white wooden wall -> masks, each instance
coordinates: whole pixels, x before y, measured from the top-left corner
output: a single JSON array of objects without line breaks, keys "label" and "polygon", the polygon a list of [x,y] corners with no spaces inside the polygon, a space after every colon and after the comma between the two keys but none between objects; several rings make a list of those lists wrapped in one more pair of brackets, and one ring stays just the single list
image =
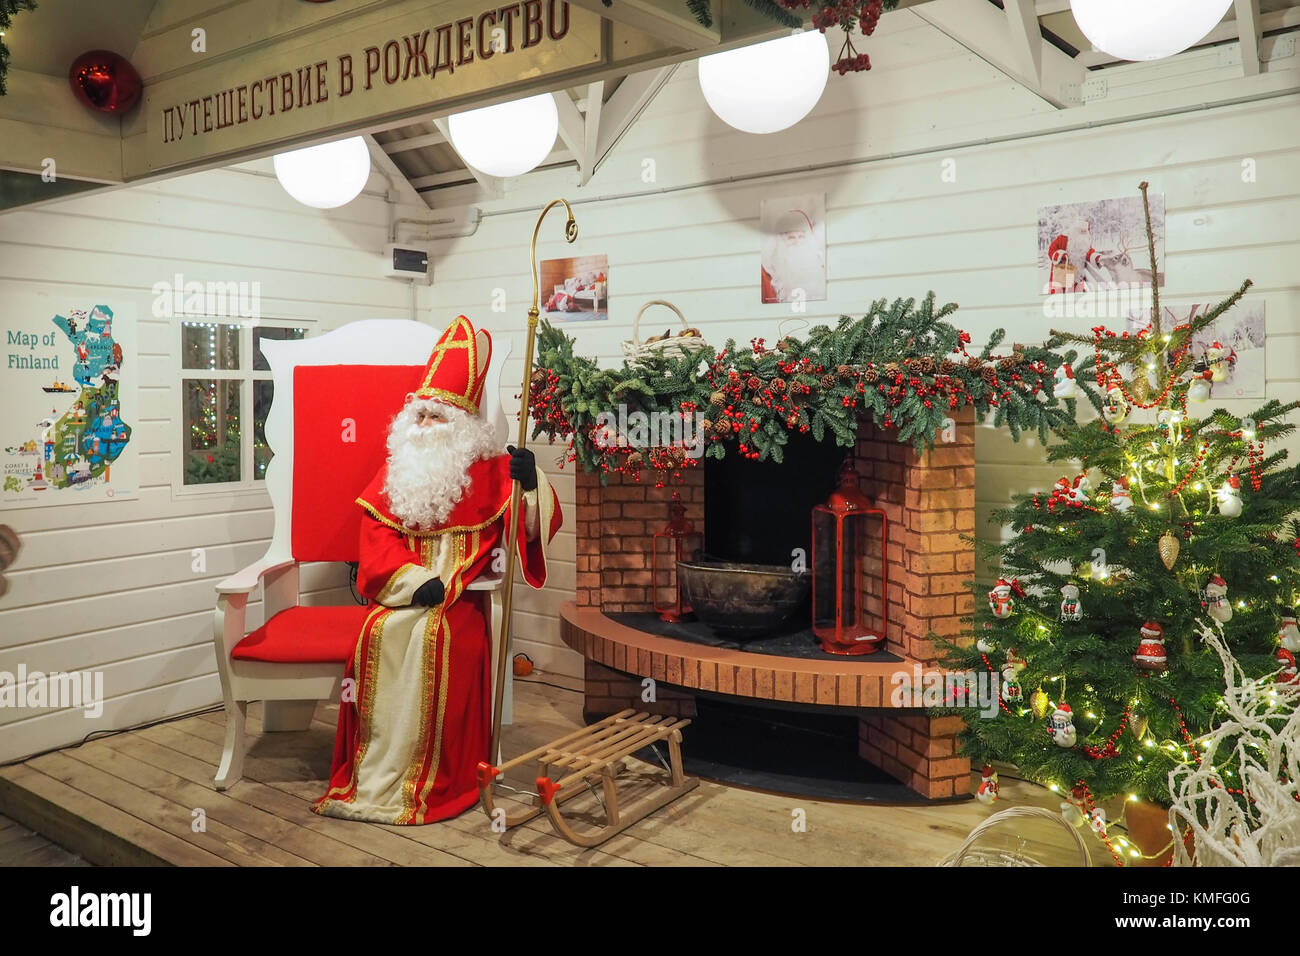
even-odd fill
[{"label": "white wooden wall", "polygon": [[[1246,85],[1211,52],[1108,71],[1112,102],[1059,112],[905,10],[886,17],[867,47],[875,67],[868,74],[831,77],[819,108],[793,130],[760,138],[730,131],[707,110],[691,63],[682,66],[586,186],[577,188],[574,171],[542,171],[510,183],[505,198],[480,204],[486,216],[474,235],[435,243],[435,284],[419,291],[419,317],[439,326],[458,313],[517,342],[502,395],[508,409],[516,402],[529,293],[528,241],[538,209],[556,195],[575,200],[581,236],[574,247],[561,242],[562,217],[554,211],[541,236],[541,256],[605,253],[610,261],[610,322],[568,326],[586,353],[616,363],[636,309],[649,298],[669,298],[715,343],[778,334],[864,310],[874,298],[936,294],[961,305],[955,321],[979,340],[995,327],[1007,327],[1009,342],[1041,339],[1049,325],[1036,290],[1036,214],[1040,205],[1134,194],[1142,178],[1168,197],[1168,298],[1189,303],[1222,296],[1249,275],[1269,308],[1269,394],[1300,398],[1300,334],[1294,318],[1300,301],[1300,95],[1275,95],[1300,86],[1276,69]],[[177,446],[174,323],[144,321],[140,430],[143,482],[139,501],[9,512],[2,517],[24,534],[25,546],[9,595],[0,600],[0,670],[103,668],[108,699],[103,720],[87,721],[79,713],[0,712],[0,760],[77,740],[92,730],[120,727],[218,701],[210,639],[212,583],[261,554],[272,528],[268,500],[260,493],[173,498],[169,457]],[[150,286],[180,270],[189,278],[261,281],[264,315],[315,321],[322,331],[354,319],[409,314],[408,286],[377,275],[389,216],[377,177],[369,194],[341,210],[320,214],[289,201],[272,178],[222,170],[0,216],[0,278],[48,286],[86,302],[136,297],[145,320]],[[758,303],[758,209],[762,197],[811,191],[826,192],[830,299],[793,316],[787,306]],[[545,591],[516,588],[516,641],[553,677],[579,676],[582,659],[560,644],[555,612],[574,584],[573,537],[563,530]],[[1046,486],[1056,477],[1041,466],[1041,449],[983,430],[978,437],[977,504],[984,514],[1014,491]],[[347,600],[337,570],[315,568],[303,576],[312,601]],[[1240,86],[1242,96],[1276,94],[1271,98],[1203,112],[1197,104]],[[573,480],[539,447],[539,457],[572,514]],[[207,574],[189,573],[193,547],[208,548]],[[471,200],[468,190],[442,190],[438,202],[449,207]],[[1115,124],[1115,116],[1164,110],[1180,114]],[[1257,182],[1242,182],[1241,159],[1258,160]],[[956,182],[941,179],[944,159],[956,160]],[[505,312],[492,311],[497,288],[505,290]],[[817,170],[810,167],[853,159],[861,163]],[[261,604],[250,606],[250,627],[260,623]]]},{"label": "white wooden wall", "polygon": [[[638,307],[651,298],[669,298],[717,346],[730,337],[741,343],[864,312],[875,298],[936,294],[961,306],[953,320],[981,343],[998,326],[1008,329],[1007,342],[1041,340],[1053,322],[1043,316],[1044,297],[1037,294],[1036,214],[1040,205],[1133,195],[1144,178],[1168,198],[1168,301],[1195,302],[1220,299],[1250,276],[1267,302],[1269,329],[1268,392],[1282,398],[1300,397],[1300,309],[1300,97],[1292,95],[1224,108],[1046,135],[1050,130],[1128,111],[1188,110],[1215,84],[1235,83],[1241,67],[1221,67],[1216,53],[1194,53],[1167,64],[1135,65],[1109,71],[1110,101],[1080,112],[1056,110],[915,16],[887,15],[868,46],[874,67],[867,74],[831,77],[816,111],[792,130],[760,137],[733,132],[711,114],[700,93],[694,63],[683,64],[586,186],[577,187],[573,171],[541,171],[514,183],[504,199],[483,204],[485,219],[475,235],[437,244],[432,306],[436,314],[464,313],[493,330],[522,331],[530,292],[528,242],[538,210],[556,195],[574,201],[580,236],[574,247],[562,242],[562,210],[553,210],[539,237],[539,258],[604,253],[609,257],[610,322],[566,324],[582,352],[616,365]],[[808,192],[827,195],[828,301],[808,303],[803,315],[759,302],[759,205],[762,198]],[[555,611],[573,593],[573,537],[564,529],[550,585],[542,593],[516,590],[515,638],[545,670],[577,676],[582,660],[559,642]],[[977,506],[984,536],[1001,533],[985,523],[989,510],[1007,502],[1010,492],[1049,487],[1054,478],[1034,440],[1015,445],[1002,431],[978,432]],[[539,448],[566,508],[572,508],[573,479]],[[521,358],[507,372],[507,407],[517,400]],[[662,332],[673,316],[659,308],[646,314],[650,332]],[[1241,159],[1257,159],[1257,182],[1243,183]],[[507,290],[505,314],[490,308],[496,288]],[[807,168],[852,158],[867,162],[819,171]],[[940,178],[946,159],[956,160],[956,182]],[[1013,137],[1004,142],[948,148],[996,137]],[[1075,319],[1083,332],[1097,322]],[[654,181],[642,178],[652,160]]]},{"label": "white wooden wall", "polygon": [[[24,546],[0,607],[0,671],[15,673],[20,662],[30,671],[102,670],[106,703],[100,720],[87,719],[80,710],[0,709],[0,761],[76,741],[93,731],[118,728],[220,702],[211,635],[215,582],[263,555],[273,527],[269,500],[263,491],[172,495],[172,457],[178,454],[180,398],[174,389],[181,319],[152,319],[150,288],[180,272],[189,280],[260,282],[262,317],[299,320],[317,333],[360,318],[410,316],[410,284],[380,276],[381,252],[390,228],[383,180],[375,177],[362,197],[340,210],[321,212],[296,204],[260,162],[249,169],[213,171],[0,216],[0,282],[6,288],[44,288],[69,305],[134,302],[139,319],[140,419],[132,422],[141,464],[139,500],[4,511],[0,519],[20,532]],[[304,570],[305,604],[349,601],[345,577],[336,567],[317,565]],[[206,548],[206,572],[191,572],[193,548]],[[249,607],[249,627],[261,626],[261,593]]]}]

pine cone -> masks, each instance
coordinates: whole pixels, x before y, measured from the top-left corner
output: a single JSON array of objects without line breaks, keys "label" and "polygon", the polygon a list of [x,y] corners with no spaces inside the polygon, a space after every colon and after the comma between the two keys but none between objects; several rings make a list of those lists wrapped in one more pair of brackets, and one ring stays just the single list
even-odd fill
[{"label": "pine cone", "polygon": [[977,357],[971,357],[966,361],[967,368],[973,371],[979,371],[984,367],[982,361]]},{"label": "pine cone", "polygon": [[783,378],[774,378],[770,386],[772,391],[779,394],[784,393],[787,387],[787,384]]},{"label": "pine cone", "polygon": [[731,433],[732,429],[730,423],[724,420],[719,420],[714,423],[713,428],[716,435],[725,437]]},{"label": "pine cone", "polygon": [[643,466],[644,458],[641,452],[637,451],[632,451],[627,457],[626,462],[628,467],[632,469],[639,469]]},{"label": "pine cone", "polygon": [[997,363],[997,369],[1003,371],[1009,371],[1015,368],[1019,363],[1018,359],[1012,355],[1001,359]]},{"label": "pine cone", "polygon": [[901,366],[896,362],[890,362],[885,365],[884,369],[887,374],[891,376],[896,376],[901,370]]},{"label": "pine cone", "polygon": [[879,372],[874,368],[869,367],[864,371],[863,376],[866,383],[875,383],[879,377]]},{"label": "pine cone", "polygon": [[710,402],[713,407],[720,409],[725,407],[727,403],[725,393],[719,390],[712,393],[710,397]]},{"label": "pine cone", "polygon": [[836,376],[832,374],[824,374],[820,380],[820,384],[823,389],[831,389],[837,384],[838,380]]},{"label": "pine cone", "polygon": [[936,364],[934,359],[929,356],[923,356],[916,360],[915,368],[923,374],[933,374]]},{"label": "pine cone", "polygon": [[980,374],[985,383],[992,386],[997,380],[997,373],[995,368],[991,366],[985,366],[981,369]]},{"label": "pine cone", "polygon": [[780,340],[777,345],[778,350],[785,352],[790,352],[795,350],[796,346],[794,340],[791,338],[787,337]]},{"label": "pine cone", "polygon": [[746,384],[750,390],[758,390],[761,386],[761,380],[758,376],[752,375],[746,379]]},{"label": "pine cone", "polygon": [[856,371],[850,366],[846,364],[842,364],[836,367],[836,373],[843,378],[852,378]]},{"label": "pine cone", "polygon": [[946,358],[939,363],[939,371],[943,374],[950,375],[958,368],[958,364]]},{"label": "pine cone", "polygon": [[547,385],[549,378],[548,370],[539,368],[534,370],[530,380],[532,389],[537,390],[543,389]]}]

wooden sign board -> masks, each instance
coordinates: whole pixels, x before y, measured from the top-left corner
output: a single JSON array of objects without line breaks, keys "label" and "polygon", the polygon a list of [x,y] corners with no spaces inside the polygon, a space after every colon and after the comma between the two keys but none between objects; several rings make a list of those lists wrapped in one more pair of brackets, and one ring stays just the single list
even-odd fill
[{"label": "wooden sign board", "polygon": [[605,59],[601,16],[561,0],[520,0],[492,5],[486,0],[408,0],[384,5],[343,22],[284,36],[261,46],[162,79],[147,86],[141,109],[147,124],[146,148],[127,151],[127,179],[309,139],[366,125],[377,128],[405,118],[430,115],[462,102],[511,99],[534,87],[555,87],[554,78],[598,67]]}]

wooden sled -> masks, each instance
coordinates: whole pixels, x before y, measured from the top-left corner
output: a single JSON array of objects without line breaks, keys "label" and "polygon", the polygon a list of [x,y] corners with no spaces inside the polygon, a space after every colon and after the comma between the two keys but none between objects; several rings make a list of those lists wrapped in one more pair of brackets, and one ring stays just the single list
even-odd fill
[{"label": "wooden sled", "polygon": [[[691,721],[627,709],[503,763],[499,768],[481,761],[477,770],[482,808],[495,823],[498,818],[492,791],[498,775],[535,759],[538,765],[534,805],[504,819],[506,828],[513,828],[545,812],[558,834],[570,842],[581,847],[595,847],[699,785],[697,779],[684,777],[681,762],[681,729]],[[616,777],[625,766],[624,759],[640,749],[662,741],[667,741],[669,781],[663,788],[624,807],[620,805]],[[593,832],[579,834],[561,814],[561,805],[569,798],[588,791],[584,784],[594,784],[598,777],[606,812],[606,824]]]}]

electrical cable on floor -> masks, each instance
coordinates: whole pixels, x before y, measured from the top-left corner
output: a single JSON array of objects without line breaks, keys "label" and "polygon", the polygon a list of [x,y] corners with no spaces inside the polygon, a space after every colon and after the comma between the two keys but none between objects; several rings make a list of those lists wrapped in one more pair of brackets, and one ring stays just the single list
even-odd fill
[{"label": "electrical cable on floor", "polygon": [[101,730],[93,731],[74,744],[55,747],[0,763],[0,768],[15,766],[46,755],[72,749],[76,749],[87,743],[117,735],[150,728],[211,713],[224,711],[224,705],[215,705],[210,707],[115,730]]},{"label": "electrical cable on floor", "polygon": [[577,694],[584,694],[583,689],[568,687],[543,681],[533,680],[528,680],[520,678],[515,678],[515,683],[532,684],[550,687],[556,689]]}]

